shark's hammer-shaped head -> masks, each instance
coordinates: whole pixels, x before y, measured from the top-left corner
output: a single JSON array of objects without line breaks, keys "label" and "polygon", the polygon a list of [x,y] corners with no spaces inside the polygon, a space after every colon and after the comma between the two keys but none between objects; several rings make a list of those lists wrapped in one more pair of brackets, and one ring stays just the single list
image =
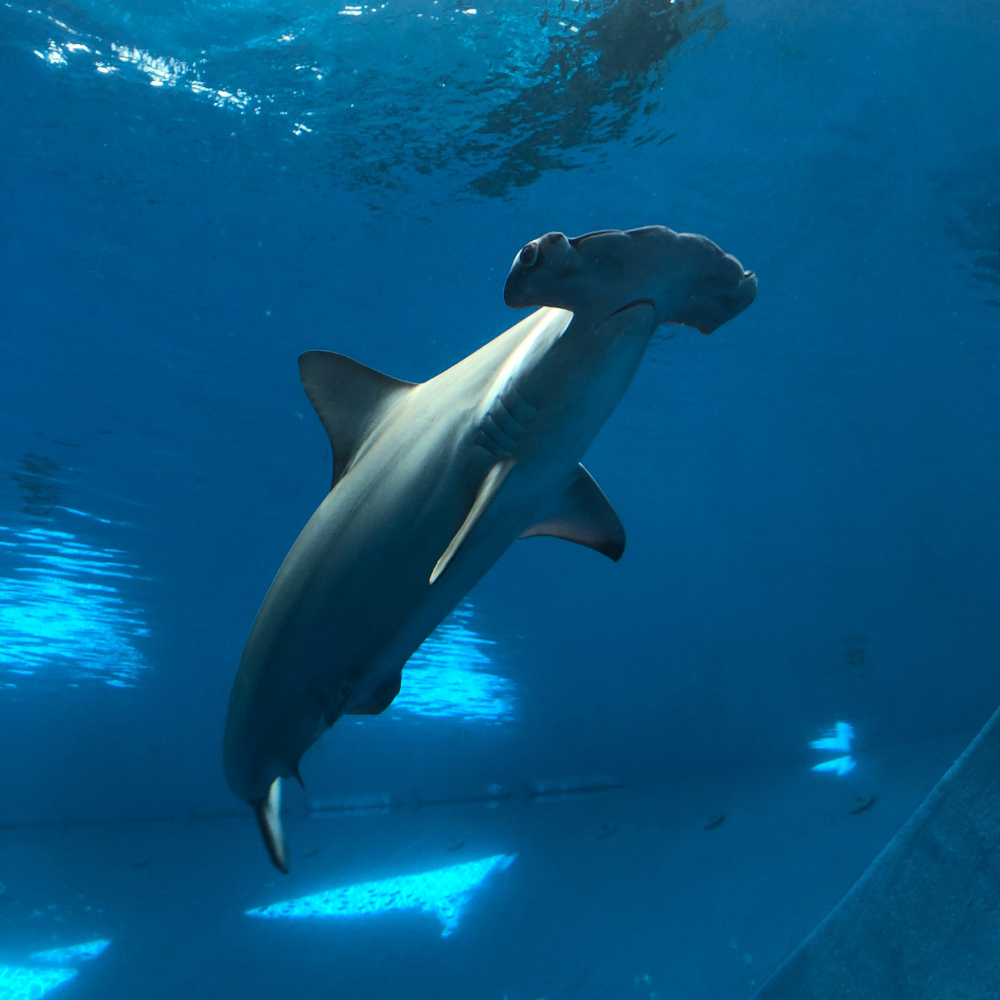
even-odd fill
[{"label": "shark's hammer-shaped head", "polygon": [[676,323],[690,326],[707,335],[745,309],[754,299],[758,283],[753,272],[745,271],[739,261],[703,236],[675,232],[661,225],[625,231],[604,230],[569,239],[561,233],[549,233],[527,244],[515,258],[504,288],[504,300],[510,307],[551,306],[602,319],[639,302],[648,302],[655,309],[656,323]]}]

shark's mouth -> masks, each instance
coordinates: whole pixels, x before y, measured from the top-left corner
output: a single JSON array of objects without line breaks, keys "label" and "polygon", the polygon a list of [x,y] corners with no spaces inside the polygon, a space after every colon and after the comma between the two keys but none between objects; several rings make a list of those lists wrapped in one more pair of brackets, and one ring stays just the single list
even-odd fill
[{"label": "shark's mouth", "polygon": [[618,315],[638,305],[648,305],[655,310],[656,305],[653,299],[648,297],[638,299],[634,300],[623,306],[613,311],[608,318]]}]

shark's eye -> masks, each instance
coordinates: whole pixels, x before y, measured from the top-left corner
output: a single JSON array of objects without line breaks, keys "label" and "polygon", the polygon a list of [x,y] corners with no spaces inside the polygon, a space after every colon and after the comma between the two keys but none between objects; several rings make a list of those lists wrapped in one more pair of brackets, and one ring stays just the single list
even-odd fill
[{"label": "shark's eye", "polygon": [[534,265],[537,260],[538,254],[537,243],[533,242],[526,245],[519,253],[519,263],[525,267],[530,267]]}]

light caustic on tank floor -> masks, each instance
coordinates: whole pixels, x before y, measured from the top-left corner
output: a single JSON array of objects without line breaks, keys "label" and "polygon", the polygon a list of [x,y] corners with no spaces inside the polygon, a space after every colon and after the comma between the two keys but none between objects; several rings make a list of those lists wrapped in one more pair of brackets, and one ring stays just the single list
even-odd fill
[{"label": "light caustic on tank floor", "polygon": [[430,871],[355,884],[248,910],[246,915],[268,919],[291,919],[370,916],[394,910],[416,910],[436,916],[442,926],[441,937],[449,937],[458,927],[461,916],[473,893],[490,875],[507,869],[517,856],[503,854]]},{"label": "light caustic on tank floor", "polygon": [[0,1000],[38,1000],[77,977],[79,973],[73,965],[91,960],[102,954],[111,942],[106,939],[96,939],[84,943],[36,952],[28,958],[34,963],[44,963],[44,967],[33,965],[0,965]]}]

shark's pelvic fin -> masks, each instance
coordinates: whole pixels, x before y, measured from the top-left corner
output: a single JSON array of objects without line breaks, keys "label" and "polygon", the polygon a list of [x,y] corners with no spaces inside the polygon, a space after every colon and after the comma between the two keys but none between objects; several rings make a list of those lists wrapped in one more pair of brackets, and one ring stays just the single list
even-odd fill
[{"label": "shark's pelvic fin", "polygon": [[428,580],[431,585],[441,576],[473,529],[496,495],[513,464],[511,460],[497,462],[488,472],[481,485],[471,508],[463,523],[437,562]]},{"label": "shark's pelvic fin", "polygon": [[552,536],[589,547],[618,562],[625,549],[625,531],[618,516],[601,489],[584,467],[580,464],[575,478],[563,495],[555,511],[524,530],[519,537]]},{"label": "shark's pelvic fin", "polygon": [[377,715],[384,711],[389,706],[400,691],[403,671],[399,671],[393,676],[382,682],[376,689],[371,699],[366,703],[350,710],[347,714],[356,715]]},{"label": "shark's pelvic fin", "polygon": [[266,797],[252,803],[268,854],[276,867],[284,873],[288,873],[287,857],[283,831],[280,817],[281,781],[280,777],[274,779]]},{"label": "shark's pelvic fin", "polygon": [[400,393],[413,388],[414,384],[392,378],[342,355],[323,351],[309,351],[298,357],[303,386],[329,436],[334,456],[333,486],[341,478],[359,448],[379,419],[387,404]]}]

